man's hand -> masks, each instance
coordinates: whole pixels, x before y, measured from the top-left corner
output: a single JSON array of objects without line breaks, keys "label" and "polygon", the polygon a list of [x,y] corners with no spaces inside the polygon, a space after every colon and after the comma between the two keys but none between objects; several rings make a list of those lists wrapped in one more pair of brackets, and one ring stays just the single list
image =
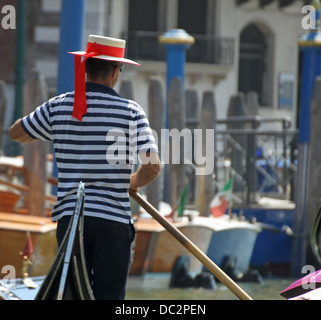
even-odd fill
[{"label": "man's hand", "polygon": [[138,188],[148,184],[158,177],[159,174],[161,169],[160,160],[157,153],[148,153],[140,155],[140,157],[142,164],[136,172],[131,176],[130,189],[131,190],[135,192],[136,192],[140,189]]},{"label": "man's hand", "polygon": [[137,183],[137,172],[133,174],[132,173],[130,184],[130,190],[135,191],[133,192],[138,192],[139,188],[138,184]]}]

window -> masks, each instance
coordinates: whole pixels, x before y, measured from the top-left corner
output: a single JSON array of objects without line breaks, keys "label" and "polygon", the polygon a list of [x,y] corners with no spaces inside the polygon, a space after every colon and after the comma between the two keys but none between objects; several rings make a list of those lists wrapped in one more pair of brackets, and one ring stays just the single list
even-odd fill
[{"label": "window", "polygon": [[129,0],[129,31],[158,31],[158,0]]},{"label": "window", "polygon": [[246,94],[250,91],[253,91],[257,93],[259,97],[259,101],[260,105],[267,105],[271,104],[271,96],[270,92],[271,84],[270,86],[271,72],[272,68],[269,67],[271,51],[271,47],[268,34],[261,28],[255,24],[251,24],[243,30],[240,36],[240,45],[239,68],[239,91]]},{"label": "window", "polygon": [[169,29],[176,28],[184,29],[188,33],[195,37],[195,43],[187,52],[187,61],[196,63],[219,64],[230,65],[234,63],[234,40],[231,38],[223,38],[215,36],[216,12],[216,0],[129,0],[128,33],[128,57],[134,60],[138,59],[150,61],[164,61],[166,58],[166,51],[163,45],[159,44],[158,37]]},{"label": "window", "polygon": [[158,38],[159,30],[158,32],[159,18],[158,11],[159,1],[155,0],[129,0],[128,34],[128,55],[131,59],[156,60],[163,60],[165,57],[165,52],[164,48],[160,47],[158,42]]},{"label": "window", "polygon": [[186,31],[191,34],[206,34],[207,28],[207,14],[208,0],[179,0],[178,5],[178,23],[177,27]]}]

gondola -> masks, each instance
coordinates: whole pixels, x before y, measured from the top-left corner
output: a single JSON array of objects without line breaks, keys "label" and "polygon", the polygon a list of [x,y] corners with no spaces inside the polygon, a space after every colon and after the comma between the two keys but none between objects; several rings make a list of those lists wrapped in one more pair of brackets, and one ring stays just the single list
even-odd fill
[{"label": "gondola", "polygon": [[313,223],[311,237],[311,244],[312,250],[319,263],[321,264],[321,207],[320,207],[316,216]]},{"label": "gondola", "polygon": [[77,200],[73,215],[69,225],[65,236],[50,270],[40,288],[34,300],[95,300],[88,277],[85,259],[83,240],[83,232],[84,216],[83,214],[85,198],[85,191],[84,184],[80,182],[77,193]]},{"label": "gondola", "polygon": [[[287,299],[302,300],[320,300],[321,296],[321,270],[317,270],[317,271],[309,273],[304,277],[299,279],[293,283],[280,293],[280,295]],[[312,250],[319,264],[321,264],[321,206],[316,215],[312,226],[311,239],[311,244]]]}]

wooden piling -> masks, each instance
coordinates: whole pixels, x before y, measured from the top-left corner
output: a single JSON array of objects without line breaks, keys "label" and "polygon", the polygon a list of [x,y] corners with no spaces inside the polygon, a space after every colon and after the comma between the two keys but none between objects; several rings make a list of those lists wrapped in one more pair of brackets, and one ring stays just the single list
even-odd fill
[{"label": "wooden piling", "polygon": [[6,111],[7,105],[7,91],[5,82],[2,80],[0,80],[0,153],[2,153],[2,138],[4,134],[4,124]]},{"label": "wooden piling", "polygon": [[[181,138],[176,146],[173,143],[173,139],[170,138],[169,143],[169,163],[168,167],[169,171],[169,185],[170,203],[172,207],[177,206],[178,202],[186,181],[184,162],[184,150],[183,145],[185,139]],[[169,129],[170,131],[177,129],[180,134],[186,127],[186,110],[184,86],[180,77],[174,77],[171,82],[169,89],[168,95],[169,117]],[[177,160],[178,164],[173,163],[175,158]]]},{"label": "wooden piling", "polygon": [[[199,127],[202,131],[202,153],[205,157],[206,149],[206,129],[216,129],[216,122],[217,118],[216,113],[216,107],[215,103],[214,92],[208,91],[209,92],[204,92],[203,97],[201,110]],[[196,207],[200,214],[200,216],[208,216],[210,212],[209,207],[210,203],[214,196],[215,190],[213,181],[213,177],[210,173],[209,175],[197,175],[196,179]],[[196,140],[195,143],[199,143]]]},{"label": "wooden piling", "polygon": [[[47,178],[46,175],[46,155],[47,147],[45,143],[39,140],[36,140],[30,144],[24,145],[24,149],[23,153],[24,157],[24,164],[26,168],[27,175],[26,180],[26,184],[30,187],[30,191],[28,195],[28,207],[30,215],[41,216],[45,216],[45,190]],[[38,106],[47,100],[47,90],[44,78],[37,70],[32,70],[27,76],[27,80],[25,90],[25,95],[24,114],[28,114],[34,110]]]},{"label": "wooden piling", "polygon": [[[154,130],[155,134],[156,142],[158,142],[159,153],[161,156],[161,131],[165,126],[165,96],[164,89],[162,81],[159,77],[154,77],[150,79],[148,97],[149,116],[148,116],[151,128]],[[160,203],[163,198],[162,196],[163,192],[163,171],[159,177],[146,187],[147,200],[156,208],[158,209]]]},{"label": "wooden piling", "polygon": [[[233,169],[235,173],[234,180],[233,190],[237,192],[243,192],[244,183],[243,179],[245,172],[244,162],[245,156],[245,135],[236,135],[232,134],[231,137],[234,140],[228,144],[230,151],[231,164]],[[231,97],[228,109],[227,118],[239,116],[246,116],[245,102],[243,93],[237,93]],[[245,129],[245,123],[241,122],[233,122],[227,124],[227,129]]]},{"label": "wooden piling", "polygon": [[[197,90],[192,89],[188,89],[185,93],[186,107],[186,127],[192,132],[199,127],[200,117],[200,113],[201,109],[198,96]],[[196,179],[192,176],[188,176],[189,180],[189,185],[188,192],[187,196],[188,204],[195,204],[196,188]],[[195,135],[194,140],[192,144],[188,147],[189,149],[187,154],[190,155],[189,160],[193,163],[195,163],[194,155],[195,143]],[[187,170],[193,174],[193,168],[187,168]]]},{"label": "wooden piling", "polygon": [[134,98],[133,88],[132,81],[128,80],[123,80],[121,83],[119,91],[120,96],[121,96],[127,99],[133,100]]},{"label": "wooden piling", "polygon": [[200,109],[197,92],[198,91],[189,89],[190,90],[186,90],[185,94],[186,108],[186,125],[188,129],[193,130],[197,128],[199,124],[200,118]]},{"label": "wooden piling", "polygon": [[[248,191],[247,202],[250,204],[256,203],[257,178],[256,162],[257,140],[257,135],[247,135],[247,147],[246,170],[246,176],[248,187]],[[245,105],[247,116],[259,116],[259,100],[257,92],[250,91],[246,96],[246,105]],[[255,129],[255,123],[249,123],[248,126],[249,129]]]},{"label": "wooden piling", "polygon": [[259,115],[259,102],[258,93],[253,91],[251,91],[247,93],[245,97],[246,102],[245,107],[247,115],[252,116]]}]

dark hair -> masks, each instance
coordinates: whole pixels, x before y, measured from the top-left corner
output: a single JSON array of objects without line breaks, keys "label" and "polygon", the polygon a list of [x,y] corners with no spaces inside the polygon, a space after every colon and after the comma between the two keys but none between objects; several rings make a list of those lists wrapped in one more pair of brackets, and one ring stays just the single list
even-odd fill
[{"label": "dark hair", "polygon": [[89,77],[94,79],[102,77],[103,78],[107,78],[110,74],[116,63],[112,61],[109,61],[97,58],[88,58],[85,63],[86,63],[86,72],[88,76]]}]

